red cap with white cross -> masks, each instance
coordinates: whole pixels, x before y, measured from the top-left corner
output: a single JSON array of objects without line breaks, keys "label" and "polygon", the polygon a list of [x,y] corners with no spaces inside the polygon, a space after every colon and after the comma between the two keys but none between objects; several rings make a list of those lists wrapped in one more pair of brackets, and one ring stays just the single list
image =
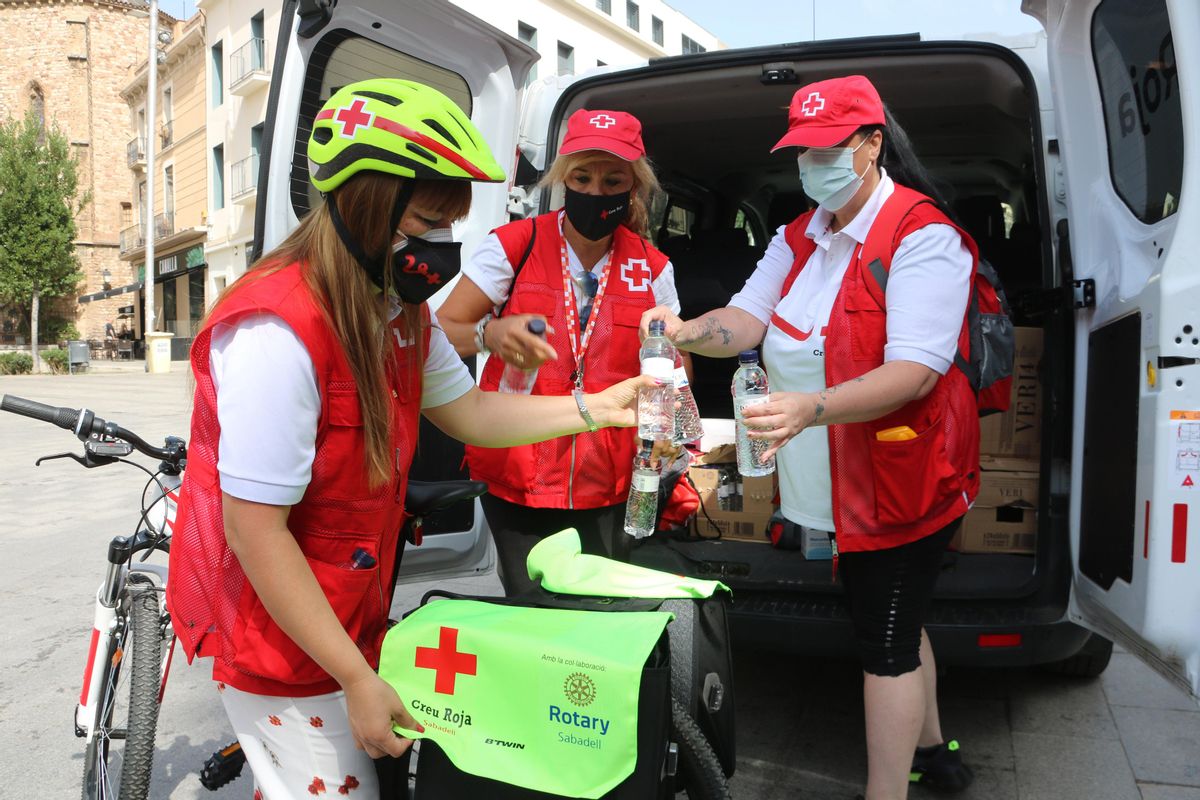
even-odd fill
[{"label": "red cap with white cross", "polygon": [[568,118],[566,135],[558,153],[565,155],[589,150],[601,150],[627,161],[634,161],[646,155],[641,135],[642,126],[639,120],[631,114],[620,111],[579,109]]},{"label": "red cap with white cross", "polygon": [[771,150],[792,146],[824,148],[834,146],[850,137],[860,127],[870,125],[885,125],[883,105],[878,93],[870,81],[862,75],[854,75],[811,83],[794,93],[789,110],[789,130]]}]

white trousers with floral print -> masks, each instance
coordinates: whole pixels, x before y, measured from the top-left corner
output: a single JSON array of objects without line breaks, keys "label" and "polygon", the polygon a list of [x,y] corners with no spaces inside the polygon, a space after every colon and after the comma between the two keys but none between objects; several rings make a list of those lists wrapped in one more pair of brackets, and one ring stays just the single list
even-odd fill
[{"label": "white trousers with floral print", "polygon": [[354,800],[379,800],[379,788],[372,759],[363,751],[356,748],[351,734],[343,691],[302,698],[275,697],[247,693],[218,682],[222,701],[254,777],[256,800],[310,800],[314,797],[348,797]]}]

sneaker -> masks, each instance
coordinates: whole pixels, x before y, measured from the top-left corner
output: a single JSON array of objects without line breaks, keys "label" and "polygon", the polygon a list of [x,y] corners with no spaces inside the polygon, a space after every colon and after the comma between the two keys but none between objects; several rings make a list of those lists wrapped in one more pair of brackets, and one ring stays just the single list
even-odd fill
[{"label": "sneaker", "polygon": [[961,761],[959,744],[955,739],[936,746],[917,748],[909,778],[911,783],[918,783],[940,791],[957,792],[966,788],[973,780],[973,771]]}]

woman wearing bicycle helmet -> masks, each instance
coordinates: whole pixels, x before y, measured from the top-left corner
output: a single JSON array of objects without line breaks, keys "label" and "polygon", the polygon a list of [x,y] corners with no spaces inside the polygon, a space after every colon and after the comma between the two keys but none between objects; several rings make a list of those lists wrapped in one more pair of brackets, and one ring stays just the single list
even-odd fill
[{"label": "woman wearing bicycle helmet", "polygon": [[[491,353],[479,383],[482,390],[497,390],[505,364],[538,371],[534,395],[566,395],[574,389],[601,386],[639,373],[637,325],[642,312],[660,304],[679,311],[671,263],[646,238],[649,199],[659,186],[646,156],[638,119],[623,111],[581,109],[569,116],[565,138],[541,185],[565,188],[565,208],[500,227],[485,239],[464,269],[463,276],[439,310],[439,319],[461,356]],[[524,562],[539,539],[571,525],[579,531],[584,552],[620,558],[628,538],[623,531],[623,515],[637,442],[631,431],[601,431],[513,448],[468,447],[467,456],[473,478],[489,483],[489,495],[481,499],[498,552],[498,573],[509,596],[532,587]],[[526,331],[532,319],[547,323],[545,340]]]},{"label": "woman wearing bicycle helmet", "polygon": [[449,224],[469,210],[471,181],[502,181],[504,176],[472,122],[453,102],[432,88],[404,80],[380,79],[351,84],[337,91],[316,116],[307,150],[312,183],[326,195],[290,235],[223,294],[202,325],[190,352],[196,383],[189,460],[173,542],[168,599],[175,627],[189,657],[213,656],[213,676],[255,776],[259,796],[274,800],[338,791],[366,798],[379,796],[370,757],[402,754],[410,743],[392,733],[392,724],[415,725],[399,696],[375,674],[389,608],[408,475],[422,413],[451,436],[479,445],[506,446],[575,433],[602,425],[632,425],[636,379],[592,395],[529,398],[479,392],[424,302],[457,273],[458,245],[449,241]]}]

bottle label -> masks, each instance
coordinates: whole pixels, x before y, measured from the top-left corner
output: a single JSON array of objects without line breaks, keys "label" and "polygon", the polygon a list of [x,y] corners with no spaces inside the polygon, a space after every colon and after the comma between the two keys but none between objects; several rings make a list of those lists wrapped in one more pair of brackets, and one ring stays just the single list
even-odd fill
[{"label": "bottle label", "polygon": [[632,488],[636,491],[648,493],[657,493],[660,481],[660,476],[656,473],[648,474],[634,474],[632,477]]},{"label": "bottle label", "polygon": [[674,366],[673,359],[662,357],[649,357],[641,360],[641,374],[649,376],[662,383],[673,381]]},{"label": "bottle label", "polygon": [[741,397],[735,397],[734,402],[735,416],[741,421],[741,413],[744,408],[768,402],[770,396],[765,395],[761,396]]},{"label": "bottle label", "polygon": [[689,386],[689,382],[687,378],[686,371],[682,366],[674,368],[674,382],[676,390],[686,388]]}]

